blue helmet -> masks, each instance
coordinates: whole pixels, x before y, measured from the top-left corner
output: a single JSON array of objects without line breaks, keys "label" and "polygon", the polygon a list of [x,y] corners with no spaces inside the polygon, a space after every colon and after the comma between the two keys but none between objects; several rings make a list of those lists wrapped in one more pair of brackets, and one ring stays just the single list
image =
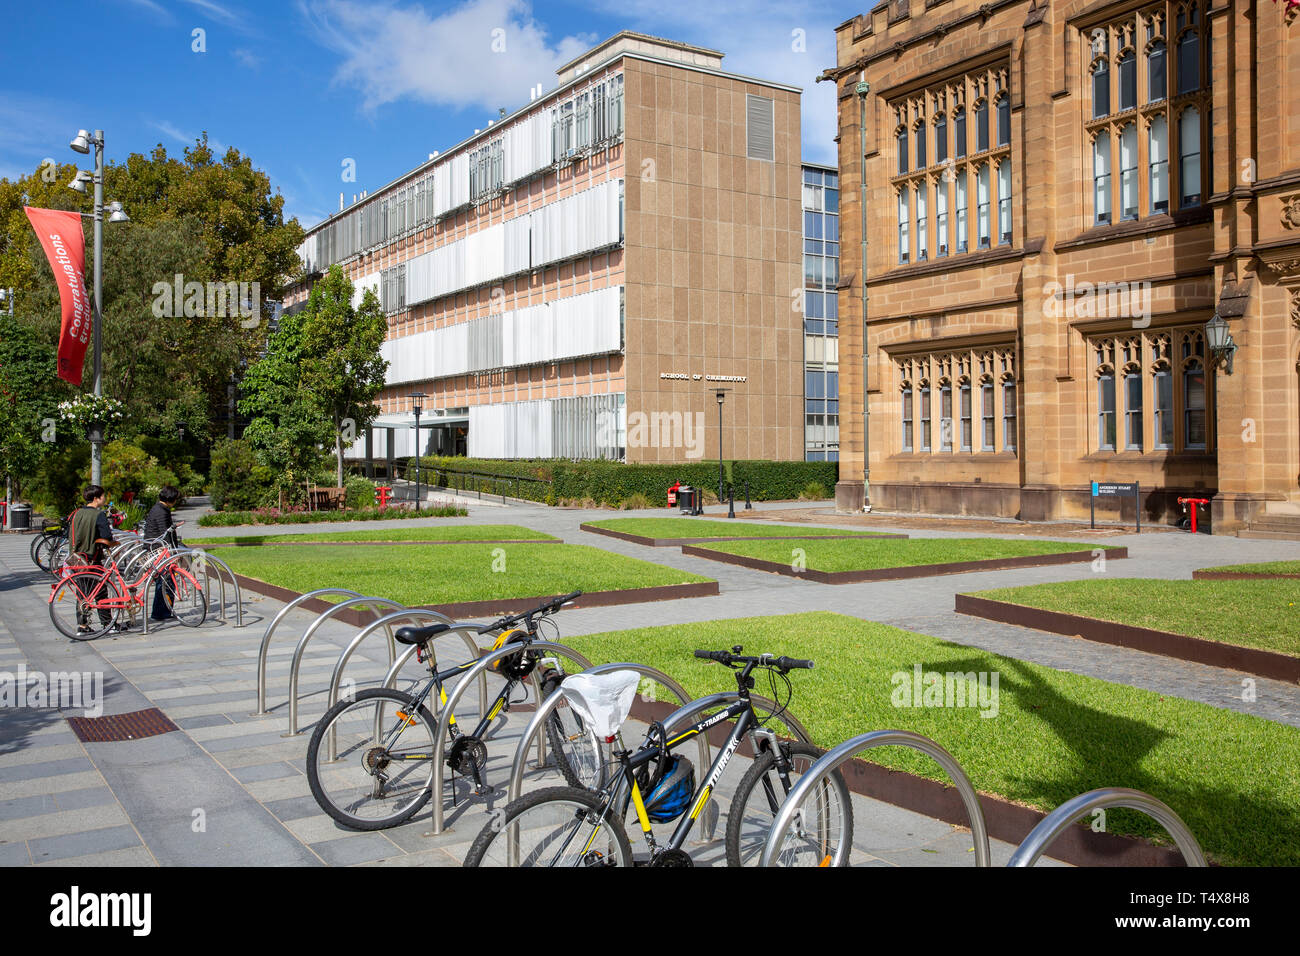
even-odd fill
[{"label": "blue helmet", "polygon": [[669,823],[681,816],[688,808],[696,786],[693,764],[684,757],[672,756],[662,774],[644,799],[647,815],[652,822]]}]

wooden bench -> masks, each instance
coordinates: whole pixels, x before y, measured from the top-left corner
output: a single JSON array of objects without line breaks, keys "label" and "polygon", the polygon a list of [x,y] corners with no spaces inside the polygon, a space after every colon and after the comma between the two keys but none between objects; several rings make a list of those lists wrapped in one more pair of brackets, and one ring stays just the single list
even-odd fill
[{"label": "wooden bench", "polygon": [[346,489],[342,487],[313,487],[309,492],[309,502],[311,510],[315,511],[322,510],[341,510],[345,507]]}]

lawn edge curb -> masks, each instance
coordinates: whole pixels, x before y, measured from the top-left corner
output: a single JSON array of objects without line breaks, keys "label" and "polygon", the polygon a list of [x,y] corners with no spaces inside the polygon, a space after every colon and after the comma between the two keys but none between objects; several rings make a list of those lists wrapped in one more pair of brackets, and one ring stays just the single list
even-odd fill
[{"label": "lawn edge curb", "polygon": [[[990,571],[1091,561],[1095,559],[1094,549],[1046,554],[888,568],[827,572],[809,568],[797,571],[789,564],[727,553],[703,547],[682,545],[683,554],[787,576],[805,579],[824,584],[842,584],[896,580],[980,571]],[[1108,548],[1105,552],[1107,559],[1120,559],[1129,557],[1127,547]]]},{"label": "lawn edge curb", "polygon": [[1270,651],[1217,642],[1195,637],[975,596],[968,594],[956,594],[955,612],[1023,627],[1059,634],[1237,671],[1290,683],[1300,683],[1300,659]]},{"label": "lawn edge curb", "polygon": [[[971,822],[955,786],[853,757],[839,767],[851,792],[898,806],[967,829]],[[1186,866],[1177,848],[1157,846],[1141,838],[1092,831],[1087,825],[1068,827],[1043,855],[1075,866],[1176,867]],[[1017,846],[1048,813],[981,792],[977,793],[989,837]],[[675,709],[669,702],[644,702],[639,699],[633,703],[632,714],[643,719],[662,719]],[[724,720],[707,731],[710,745],[724,747],[732,722]],[[746,757],[753,757],[747,738],[737,750]]]},{"label": "lawn edge curb", "polygon": [[264,543],[219,542],[207,545],[202,539],[191,539],[185,543],[190,547],[219,548],[296,546],[346,546],[358,545],[362,546],[439,545],[466,544],[559,544],[564,542],[558,538],[548,539],[476,539],[454,540],[409,540],[387,541],[378,540],[278,541]]},{"label": "lawn edge curb", "polygon": [[1193,570],[1192,575],[1193,580],[1265,580],[1288,579],[1300,579],[1300,574],[1292,573],[1263,573],[1241,572],[1229,572],[1202,570]]},{"label": "lawn edge curb", "polygon": [[906,534],[876,532],[838,535],[745,536],[729,537],[654,538],[610,529],[599,528],[583,522],[578,530],[610,537],[641,545],[653,547],[668,547],[683,546],[697,543],[760,540],[831,540],[889,538],[909,538]]}]

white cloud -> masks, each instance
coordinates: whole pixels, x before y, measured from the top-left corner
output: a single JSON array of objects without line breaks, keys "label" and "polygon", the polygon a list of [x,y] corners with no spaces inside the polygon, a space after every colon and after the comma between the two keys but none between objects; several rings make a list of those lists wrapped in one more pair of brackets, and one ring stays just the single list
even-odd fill
[{"label": "white cloud", "polygon": [[803,159],[836,166],[838,162],[837,148],[833,140],[838,131],[835,91],[831,82],[816,83],[817,76],[836,63],[834,27],[848,18],[844,7],[819,0],[803,0],[677,4],[665,4],[651,0],[595,0],[599,10],[630,29],[718,50],[724,54],[723,70],[802,87],[801,105]]},{"label": "white cloud", "polygon": [[257,69],[263,60],[249,49],[240,48],[233,51],[233,56],[246,67],[250,69]]},{"label": "white cloud", "polygon": [[159,4],[151,0],[126,0],[126,2],[146,10],[153,14],[160,19],[171,23],[172,18],[169,12]]},{"label": "white cloud", "polygon": [[[230,9],[210,0],[181,0],[185,3],[202,11],[210,18],[242,32],[250,32],[243,14],[236,13]],[[150,2],[150,0],[143,0],[143,2]]]},{"label": "white cloud", "polygon": [[[171,139],[190,147],[194,146],[199,134],[184,131],[168,121],[149,121],[149,125]],[[227,151],[227,146],[209,134],[208,141],[208,146],[217,160],[222,159]]]},{"label": "white cloud", "polygon": [[80,105],[14,91],[1,91],[0,96],[0,169],[4,170],[3,177],[12,179],[31,173],[47,158],[52,158],[58,163],[72,163],[83,159],[68,148],[68,143],[84,123],[84,108]]},{"label": "white cloud", "polygon": [[478,107],[494,113],[497,107],[511,108],[526,101],[528,90],[539,82],[553,88],[556,68],[594,44],[591,36],[569,36],[551,41],[544,26],[533,18],[530,5],[522,0],[471,0],[436,16],[419,5],[399,6],[394,3],[361,3],[354,0],[299,0],[299,7],[319,43],[344,57],[335,81],[360,88],[367,111],[404,98],[454,108]]}]

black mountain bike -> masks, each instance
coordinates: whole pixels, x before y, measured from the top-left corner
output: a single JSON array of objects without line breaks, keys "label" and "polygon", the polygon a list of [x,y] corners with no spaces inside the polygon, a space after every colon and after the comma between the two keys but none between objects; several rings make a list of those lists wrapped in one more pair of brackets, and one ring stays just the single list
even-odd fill
[{"label": "black mountain bike", "polygon": [[[787,671],[813,668],[813,662],[769,655],[740,657],[741,646],[728,651],[694,651],[696,657],[712,660],[736,670],[739,699],[669,739],[660,723],[652,725],[643,744],[633,753],[623,746],[621,733],[617,733],[616,768],[611,780],[597,791],[563,787],[541,789],[517,799],[492,818],[473,842],[464,866],[633,866],[632,851],[623,822],[632,807],[649,851],[650,866],[693,866],[682,846],[743,737],[748,734],[756,756],[732,798],[725,837],[728,866],[757,865],[770,827],[786,795],[822,752],[809,745],[781,740],[757,718],[750,699],[755,668],[767,669],[776,699],[776,681],[785,682],[785,700],[767,720],[779,719],[793,694]],[[836,770],[811,794],[797,815],[781,854],[782,865],[847,866],[852,842],[852,810],[848,790],[841,774]],[[733,719],[735,726],[698,789],[686,758],[671,754],[679,746],[724,720]],[[663,785],[685,780],[677,796],[691,795],[668,811],[681,817],[667,843],[660,845],[651,829],[651,816],[664,823],[663,804],[655,804]],[[665,777],[666,765],[675,768]]]},{"label": "black mountain bike", "polygon": [[[454,774],[472,778],[477,793],[488,792],[482,777],[488,756],[483,737],[495,717],[528,697],[512,700],[513,694],[543,661],[541,652],[529,649],[545,622],[559,635],[551,616],[583,592],[576,591],[525,612],[501,618],[477,629],[478,634],[498,633],[495,649],[520,644],[520,651],[498,660],[492,669],[507,680],[485,715],[471,733],[463,733],[452,714],[445,714],[445,731],[424,704],[434,690],[445,704],[445,682],[465,673],[477,660],[438,671],[432,640],[452,627],[447,624],[399,628],[394,637],[401,643],[417,645],[417,659],[428,666],[430,677],[417,694],[386,688],[367,689],[334,705],[318,722],[307,751],[307,773],[313,797],[330,816],[351,829],[374,830],[395,826],[413,817],[430,799],[433,773],[432,754],[438,732],[448,733],[445,761]],[[557,766],[571,786],[598,787],[603,781],[604,764],[600,743],[570,707],[560,706],[548,720],[546,730]],[[542,674],[541,685],[544,698],[556,689],[565,676],[557,663]]]}]

